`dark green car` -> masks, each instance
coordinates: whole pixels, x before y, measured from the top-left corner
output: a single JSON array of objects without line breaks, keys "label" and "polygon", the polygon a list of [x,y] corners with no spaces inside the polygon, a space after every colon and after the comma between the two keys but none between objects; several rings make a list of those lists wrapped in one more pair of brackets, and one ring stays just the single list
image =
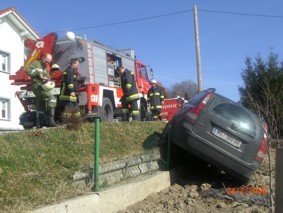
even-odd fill
[{"label": "dark green car", "polygon": [[257,115],[241,105],[227,98],[215,93],[215,89],[208,89],[197,94],[185,104],[182,107],[175,115],[172,121],[172,125],[173,143],[202,159],[226,172],[241,181],[246,182],[250,179],[254,171],[258,169],[267,152],[267,126],[265,122],[260,120]]}]

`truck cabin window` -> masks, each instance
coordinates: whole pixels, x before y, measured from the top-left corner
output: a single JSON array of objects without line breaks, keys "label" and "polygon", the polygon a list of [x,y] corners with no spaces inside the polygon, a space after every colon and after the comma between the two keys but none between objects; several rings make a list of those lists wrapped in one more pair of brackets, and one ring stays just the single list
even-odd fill
[{"label": "truck cabin window", "polygon": [[138,66],[139,72],[139,77],[147,80],[149,79],[148,76],[147,70],[145,66],[140,65]]}]

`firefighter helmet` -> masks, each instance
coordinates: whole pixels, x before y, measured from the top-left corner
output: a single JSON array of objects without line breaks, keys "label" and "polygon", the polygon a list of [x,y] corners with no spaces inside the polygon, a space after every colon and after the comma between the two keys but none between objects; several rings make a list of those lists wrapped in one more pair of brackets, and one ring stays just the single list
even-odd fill
[{"label": "firefighter helmet", "polygon": [[157,81],[154,79],[152,79],[151,82],[151,84],[157,84]]},{"label": "firefighter helmet", "polygon": [[53,64],[51,68],[54,69],[60,69],[59,65],[57,64]]},{"label": "firefighter helmet", "polygon": [[55,83],[52,81],[47,81],[47,82],[41,85],[44,90],[46,91],[50,91],[55,87]]}]

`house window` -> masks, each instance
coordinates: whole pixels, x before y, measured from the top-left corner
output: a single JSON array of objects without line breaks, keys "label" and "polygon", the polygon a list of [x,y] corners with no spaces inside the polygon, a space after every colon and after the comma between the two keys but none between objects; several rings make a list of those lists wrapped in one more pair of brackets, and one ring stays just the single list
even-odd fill
[{"label": "house window", "polygon": [[3,72],[9,73],[9,54],[8,54],[4,52],[0,51],[0,71]]},{"label": "house window", "polygon": [[9,107],[10,101],[8,99],[4,99],[0,98],[0,119],[3,119],[8,120],[9,118]]}]

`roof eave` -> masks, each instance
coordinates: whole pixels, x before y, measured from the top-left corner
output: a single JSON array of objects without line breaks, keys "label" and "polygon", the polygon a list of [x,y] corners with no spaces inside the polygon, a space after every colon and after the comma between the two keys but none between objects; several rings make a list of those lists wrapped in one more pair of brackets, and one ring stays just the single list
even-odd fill
[{"label": "roof eave", "polygon": [[18,28],[20,32],[20,37],[21,35],[22,39],[30,38],[31,39],[35,39],[35,40],[40,38],[40,37],[26,22],[15,10],[15,9],[12,8],[7,10],[4,13],[0,14],[0,18],[4,16],[6,16],[11,22],[12,23]]}]

